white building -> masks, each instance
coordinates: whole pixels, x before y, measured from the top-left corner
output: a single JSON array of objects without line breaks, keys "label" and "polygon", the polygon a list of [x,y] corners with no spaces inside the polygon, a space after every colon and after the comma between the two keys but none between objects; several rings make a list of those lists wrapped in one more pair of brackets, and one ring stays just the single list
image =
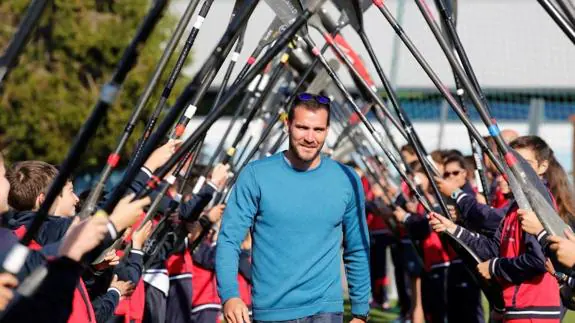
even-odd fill
[{"label": "white building", "polygon": [[[487,88],[499,87],[510,88],[564,88],[573,89],[575,85],[575,47],[535,0],[459,0],[458,31],[482,85]],[[402,23],[404,29],[446,83],[453,84],[451,70],[440,48],[413,1],[397,0],[385,0],[386,6],[395,14],[400,2],[404,1],[404,12]],[[225,29],[235,1],[231,0],[216,0],[211,9],[202,27],[193,50],[194,62],[187,72],[193,75],[201,66],[215,46]],[[373,5],[365,14],[365,29],[386,72],[390,71],[395,34],[378,10]],[[434,87],[425,74],[404,46],[400,46],[398,65],[397,84],[400,88]],[[245,46],[239,61],[240,66],[244,63],[273,18],[275,14],[264,1],[260,1],[248,24]],[[362,46],[359,38],[349,26],[343,33],[346,38],[365,60],[369,58]],[[171,12],[177,15],[184,11],[187,1],[180,0],[172,3]],[[311,32],[318,44],[324,43],[317,33]],[[349,86],[353,86],[349,77],[341,72],[343,78]],[[375,75],[375,70],[368,61],[371,72]],[[328,0],[326,7],[334,8]],[[219,84],[220,74],[214,84]],[[431,6],[433,1],[427,1]]]}]

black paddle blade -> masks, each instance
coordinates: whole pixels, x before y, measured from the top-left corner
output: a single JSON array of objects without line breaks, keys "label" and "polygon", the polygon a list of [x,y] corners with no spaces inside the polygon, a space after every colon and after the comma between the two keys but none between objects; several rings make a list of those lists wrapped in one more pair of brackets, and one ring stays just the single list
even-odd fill
[{"label": "black paddle blade", "polygon": [[362,3],[365,1],[359,0],[334,0],[334,4],[341,10],[344,15],[346,15],[349,22],[352,27],[358,32],[363,30],[363,8]]},{"label": "black paddle blade", "polygon": [[302,3],[302,6],[312,13],[315,12],[320,9],[321,5],[326,1],[324,0],[304,0],[300,3]]},{"label": "black paddle blade", "polygon": [[236,1],[232,10],[232,14],[230,19],[233,19],[238,12],[240,12],[240,11],[244,5],[246,1],[244,0],[236,0]]},{"label": "black paddle blade", "polygon": [[[281,21],[289,26],[296,20],[298,16],[302,15],[304,10],[302,5],[299,0],[264,0],[270,6],[277,16]],[[304,25],[298,33],[304,36],[308,34],[307,26]]]}]

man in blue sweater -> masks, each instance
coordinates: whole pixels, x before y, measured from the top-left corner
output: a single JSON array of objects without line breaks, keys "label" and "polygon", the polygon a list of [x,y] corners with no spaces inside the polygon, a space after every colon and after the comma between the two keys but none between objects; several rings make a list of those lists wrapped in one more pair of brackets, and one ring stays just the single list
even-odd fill
[{"label": "man in blue sweater", "polygon": [[248,309],[239,297],[237,278],[240,245],[249,229],[253,234],[252,274],[253,286],[252,293],[254,322],[288,321],[334,323],[343,321],[343,302],[340,263],[342,242],[344,260],[354,323],[361,323],[367,321],[370,293],[369,240],[364,207],[364,194],[360,180],[353,169],[319,154],[328,133],[330,111],[328,98],[305,93],[301,93],[288,114],[289,147],[287,151],[248,164],[240,174],[227,204],[217,244],[216,259],[216,271],[219,294],[224,305],[223,312],[228,323],[250,322]]}]

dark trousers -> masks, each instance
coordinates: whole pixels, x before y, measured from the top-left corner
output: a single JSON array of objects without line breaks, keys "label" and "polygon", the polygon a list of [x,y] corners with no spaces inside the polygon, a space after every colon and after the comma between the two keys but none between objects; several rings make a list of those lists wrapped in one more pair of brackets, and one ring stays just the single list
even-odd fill
[{"label": "dark trousers", "polygon": [[391,244],[390,237],[386,234],[374,234],[371,236],[370,259],[370,270],[371,276],[372,296],[374,301],[380,304],[382,304],[388,301],[387,293],[384,282],[385,282],[387,272],[386,253],[387,247]]},{"label": "dark trousers", "polygon": [[207,308],[209,309],[204,309],[196,312],[192,312],[191,315],[191,322],[196,323],[217,323],[220,315],[220,311],[219,309],[211,308]]},{"label": "dark trousers", "polygon": [[321,313],[313,315],[293,320],[275,321],[262,321],[254,320],[254,323],[280,323],[278,322],[285,323],[343,323],[343,313]]},{"label": "dark trousers", "polygon": [[158,289],[149,284],[145,282],[145,302],[143,323],[166,323],[166,297],[164,293]]},{"label": "dark trousers", "polygon": [[174,279],[170,278],[170,287],[166,305],[166,323],[191,323],[192,321],[190,315],[192,308],[191,304],[192,296],[192,276]]},{"label": "dark trousers", "polygon": [[426,321],[433,323],[454,322],[484,323],[483,310],[481,303],[481,293],[479,288],[470,275],[462,263],[457,263],[446,267],[441,267],[433,269],[422,277],[422,298]]},{"label": "dark trousers", "polygon": [[441,323],[448,322],[448,301],[447,290],[448,288],[447,283],[448,267],[440,267],[431,270],[422,276],[422,298],[423,306],[426,322],[437,323]]},{"label": "dark trousers", "polygon": [[473,279],[463,263],[456,263],[449,266],[448,284],[449,322],[459,322],[484,323],[484,313],[481,301],[481,291],[479,287]]},{"label": "dark trousers", "polygon": [[396,288],[398,296],[398,301],[400,308],[400,316],[405,317],[409,314],[411,307],[411,303],[409,278],[405,267],[405,263],[402,249],[401,242],[396,242],[390,246],[391,250],[391,255],[394,266],[394,272]]}]

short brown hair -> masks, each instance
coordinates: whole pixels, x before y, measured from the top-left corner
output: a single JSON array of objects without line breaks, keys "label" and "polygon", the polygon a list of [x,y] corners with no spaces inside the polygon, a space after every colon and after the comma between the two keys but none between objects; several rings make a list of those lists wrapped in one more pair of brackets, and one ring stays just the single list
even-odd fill
[{"label": "short brown hair", "polygon": [[11,207],[19,211],[26,211],[34,209],[37,197],[42,193],[46,193],[50,185],[58,174],[58,169],[53,165],[40,161],[24,161],[14,164],[8,177],[11,186],[8,198],[8,202]]},{"label": "short brown hair", "polygon": [[[292,122],[294,118],[296,108],[301,107],[311,111],[316,111],[322,109],[326,110],[328,114],[327,123],[328,127],[330,124],[331,110],[329,104],[325,104],[319,103],[316,99],[312,99],[304,101],[296,97],[292,106],[288,112],[288,122]],[[316,94],[311,94],[309,95],[316,96]]]}]

